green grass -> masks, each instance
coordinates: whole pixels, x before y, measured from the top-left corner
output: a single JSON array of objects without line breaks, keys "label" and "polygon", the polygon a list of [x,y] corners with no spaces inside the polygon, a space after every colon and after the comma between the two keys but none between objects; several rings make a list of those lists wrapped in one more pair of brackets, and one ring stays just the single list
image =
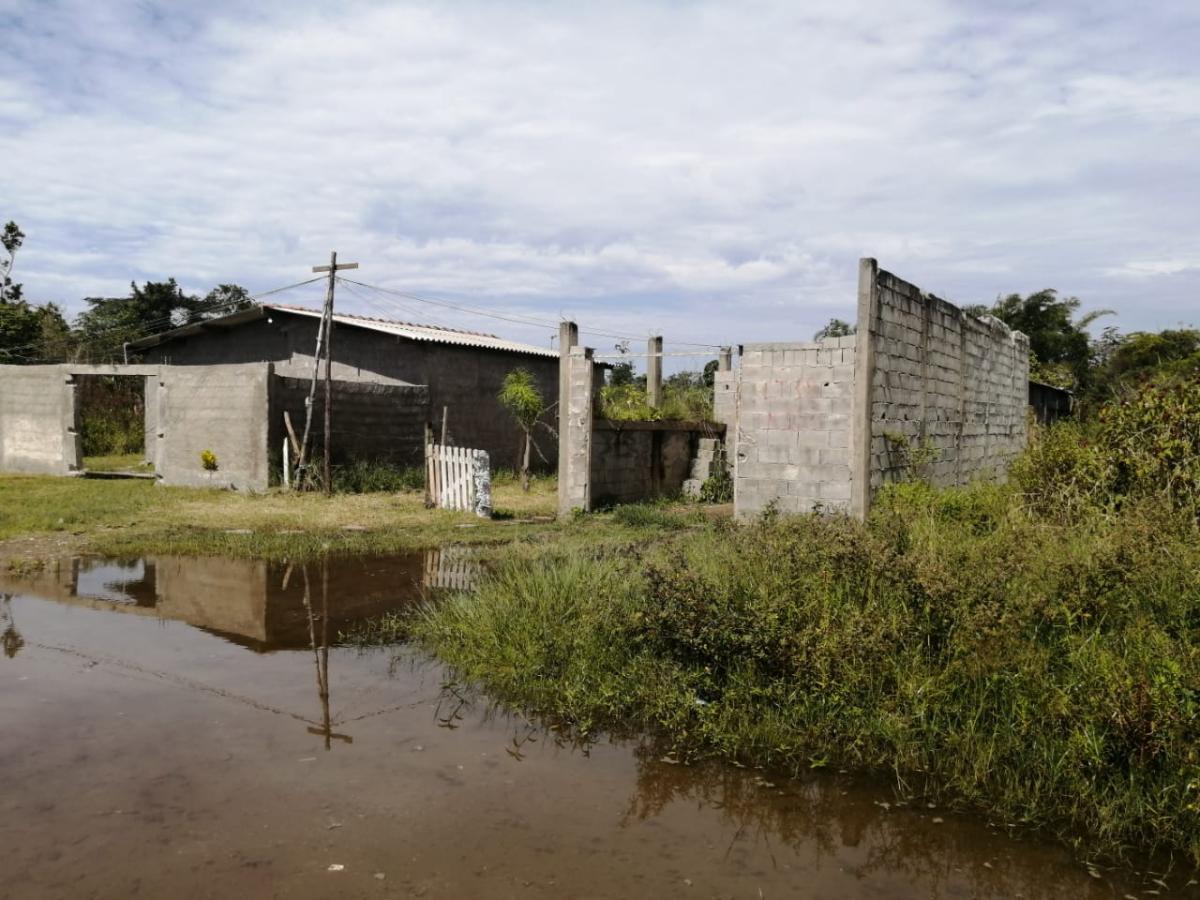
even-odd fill
[{"label": "green grass", "polygon": [[907,484],[885,496],[869,527],[832,517],[767,520],[743,529],[723,524],[673,531],[666,539],[568,552],[554,545],[505,563],[475,594],[455,596],[390,627],[394,636],[410,633],[469,680],[501,700],[575,726],[579,731],[647,729],[666,735],[681,755],[709,754],[794,771],[823,766],[891,773],[902,792],[988,813],[990,820],[1057,832],[1086,856],[1161,850],[1200,864],[1200,539],[1194,521],[1153,502],[1056,526],[1028,512],[1015,488],[980,487],[942,492]]},{"label": "green grass", "polygon": [[79,478],[0,476],[0,540],[21,536],[68,531],[91,531],[133,521],[145,515],[163,499],[153,483],[142,481],[93,481]]},{"label": "green grass", "polygon": [[523,492],[514,478],[501,477],[493,483],[494,520],[481,520],[470,514],[425,509],[423,490],[324,495],[273,490],[261,494],[165,487],[149,481],[93,480],[80,478],[0,476],[0,542],[22,539],[19,548],[0,547],[0,557],[35,558],[64,552],[63,535],[69,539],[71,551],[117,556],[149,554],[218,555],[246,558],[297,559],[329,554],[377,554],[457,544],[477,544],[485,557],[533,558],[550,544],[582,551],[597,547],[627,548],[652,539],[658,531],[702,522],[692,507],[630,506],[614,514],[587,515],[566,523],[556,522],[556,482],[553,477],[535,477],[530,492]]},{"label": "green grass", "polygon": [[88,456],[83,457],[83,466],[85,470],[95,472],[126,472],[153,473],[153,465],[146,462],[144,452],[133,452],[106,455]]}]

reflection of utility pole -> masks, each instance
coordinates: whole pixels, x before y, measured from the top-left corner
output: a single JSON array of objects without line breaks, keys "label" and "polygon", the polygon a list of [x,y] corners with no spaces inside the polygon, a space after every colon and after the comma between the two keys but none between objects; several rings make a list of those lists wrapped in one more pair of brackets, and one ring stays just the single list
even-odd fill
[{"label": "reflection of utility pole", "polygon": [[330,750],[332,738],[348,743],[354,742],[352,736],[337,733],[332,730],[328,673],[329,656],[328,561],[322,560],[322,591],[321,638],[318,644],[314,614],[311,601],[310,583],[306,564],[302,569],[304,584],[304,603],[308,619],[311,646],[314,654],[319,699],[322,712],[322,727],[308,726],[308,733],[324,736],[325,750]]},{"label": "reflection of utility pole", "polygon": [[3,646],[5,656],[11,659],[21,650],[25,643],[24,639],[16,629],[11,603],[14,595],[9,593],[2,593],[0,597],[2,604],[2,614],[0,614],[0,622],[4,627],[0,640]]}]

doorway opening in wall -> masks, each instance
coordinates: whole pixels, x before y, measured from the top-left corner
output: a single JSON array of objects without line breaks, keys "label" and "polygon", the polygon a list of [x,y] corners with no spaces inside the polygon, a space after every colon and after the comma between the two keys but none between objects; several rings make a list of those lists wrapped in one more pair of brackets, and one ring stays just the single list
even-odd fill
[{"label": "doorway opening in wall", "polygon": [[83,469],[89,475],[153,476],[153,465],[147,454],[146,427],[145,376],[80,375],[76,377],[76,405]]}]

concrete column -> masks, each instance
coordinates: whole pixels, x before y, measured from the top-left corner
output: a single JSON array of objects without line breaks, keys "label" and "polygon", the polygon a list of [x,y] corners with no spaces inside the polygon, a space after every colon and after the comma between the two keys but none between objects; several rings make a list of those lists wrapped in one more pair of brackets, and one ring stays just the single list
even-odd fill
[{"label": "concrete column", "polygon": [[560,455],[563,461],[558,476],[558,513],[561,518],[569,517],[576,508],[587,512],[590,508],[590,486],[593,415],[593,379],[594,373],[593,350],[575,345],[564,359],[562,372],[566,375],[566,391],[559,403],[563,410],[562,427],[559,437]]},{"label": "concrete column", "polygon": [[578,344],[578,325],[571,321],[560,322],[559,337],[560,365],[557,416],[559,437],[558,448],[557,471],[561,477],[566,468],[565,459],[566,446],[565,441],[565,413],[569,388],[567,381],[568,359],[571,348]]},{"label": "concrete column", "polygon": [[849,515],[865,521],[870,508],[871,496],[872,418],[873,384],[875,365],[875,339],[878,328],[879,297],[877,284],[878,266],[876,259],[861,258],[859,265],[853,396],[850,445],[851,493]]},{"label": "concrete column", "polygon": [[647,404],[652,408],[658,408],[662,402],[662,359],[663,339],[660,335],[649,339],[647,347]]},{"label": "concrete column", "polygon": [[718,371],[723,372],[727,372],[732,370],[732,347],[726,346],[720,348],[718,359]]}]

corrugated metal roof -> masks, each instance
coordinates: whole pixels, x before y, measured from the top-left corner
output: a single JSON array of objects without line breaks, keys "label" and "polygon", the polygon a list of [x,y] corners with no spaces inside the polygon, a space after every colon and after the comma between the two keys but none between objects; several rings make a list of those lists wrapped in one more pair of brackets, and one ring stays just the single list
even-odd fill
[{"label": "corrugated metal roof", "polygon": [[[337,324],[358,327],[415,340],[474,347],[555,358],[560,355],[557,350],[511,341],[492,334],[403,322],[394,320],[340,313],[335,313],[334,319]],[[263,304],[264,309],[273,309],[320,319],[321,310],[280,304]]]},{"label": "corrugated metal roof", "polygon": [[[335,313],[336,324],[370,330],[413,340],[472,347],[552,358],[559,358],[556,350],[507,340],[491,334],[356,315]],[[223,328],[230,328],[261,319],[274,310],[318,319],[322,314],[320,310],[281,304],[263,304],[213,319],[207,319],[134,341],[129,344],[130,349],[143,350],[178,338]]]}]

